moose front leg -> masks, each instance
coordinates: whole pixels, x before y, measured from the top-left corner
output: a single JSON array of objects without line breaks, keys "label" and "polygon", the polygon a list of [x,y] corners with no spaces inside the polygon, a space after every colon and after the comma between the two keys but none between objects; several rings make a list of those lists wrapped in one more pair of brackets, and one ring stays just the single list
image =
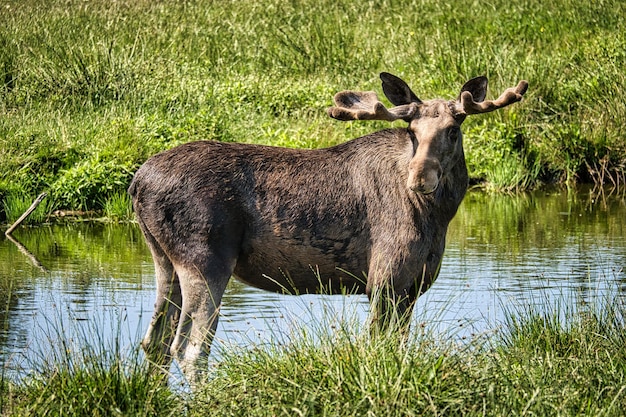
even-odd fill
[{"label": "moose front leg", "polygon": [[[407,280],[402,272],[401,262],[385,261],[372,262],[368,274],[368,280],[366,292],[370,302],[370,329],[373,334],[399,330],[403,333],[408,332],[412,311],[417,297],[410,280]],[[386,259],[379,256],[379,260]]]},{"label": "moose front leg", "polygon": [[367,294],[370,301],[370,332],[373,334],[383,334],[389,331],[394,332],[398,330],[403,334],[408,334],[412,313],[416,300],[416,296],[410,290],[398,292],[388,285],[375,285],[367,289]]},{"label": "moose front leg", "polygon": [[396,261],[391,260],[384,262],[373,263],[370,267],[366,292],[369,298],[371,307],[371,332],[384,332],[388,330],[398,330],[407,336],[413,311],[417,298],[426,291],[435,280],[439,272],[443,251],[443,246],[440,242],[436,242],[428,253],[425,260],[413,260],[409,262]]}]

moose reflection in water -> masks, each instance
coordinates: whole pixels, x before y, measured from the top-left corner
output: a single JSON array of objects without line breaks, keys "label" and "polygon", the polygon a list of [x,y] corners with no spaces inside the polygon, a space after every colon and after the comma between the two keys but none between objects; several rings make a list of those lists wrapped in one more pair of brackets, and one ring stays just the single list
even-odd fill
[{"label": "moose reflection in water", "polygon": [[369,295],[374,326],[386,326],[394,316],[407,323],[416,298],[427,289],[436,278],[442,258],[448,226],[465,194],[468,182],[460,126],[468,115],[490,112],[520,101],[529,84],[524,81],[504,92],[498,99],[486,102],[487,77],[477,77],[465,83],[457,99],[421,101],[404,81],[389,73],[381,73],[383,91],[394,107],[387,110],[373,92],[344,91],[337,94],[328,115],[339,120],[405,120],[409,127],[383,130],[328,149],[300,150],[254,145],[202,141],[184,144],[151,157],[137,172],[129,188],[137,218],[151,251],[156,267],[157,291],[154,315],[142,344],[152,362],[166,364],[175,357],[192,382],[202,370],[217,324],[218,308],[231,275],[254,286],[271,291],[291,291],[295,293],[339,292],[344,288]]}]

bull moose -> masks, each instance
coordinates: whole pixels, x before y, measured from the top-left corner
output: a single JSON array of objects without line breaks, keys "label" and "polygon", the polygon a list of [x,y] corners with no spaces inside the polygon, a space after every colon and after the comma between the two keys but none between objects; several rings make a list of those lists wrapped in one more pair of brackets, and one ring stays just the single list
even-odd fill
[{"label": "bull moose", "polygon": [[150,249],[155,266],[157,292],[154,313],[142,345],[150,361],[166,366],[175,357],[188,378],[197,378],[203,370],[218,320],[218,310],[230,276],[267,291],[303,293],[350,291],[368,295],[372,309],[372,326],[385,326],[393,315],[407,323],[417,297],[429,288],[437,276],[444,251],[447,228],[468,189],[468,178],[460,126],[468,115],[490,112],[520,101],[529,84],[524,80],[495,99],[486,101],[487,77],[481,76],[465,82],[457,99],[421,101],[403,80],[389,73],[380,73],[383,92],[394,107],[386,108],[374,92],[341,91],[334,96],[335,106],[328,109],[329,116],[339,120],[403,120],[409,126],[386,129],[328,148],[311,150],[208,141],[186,143],[151,157],[138,169],[129,188],[136,217]]}]

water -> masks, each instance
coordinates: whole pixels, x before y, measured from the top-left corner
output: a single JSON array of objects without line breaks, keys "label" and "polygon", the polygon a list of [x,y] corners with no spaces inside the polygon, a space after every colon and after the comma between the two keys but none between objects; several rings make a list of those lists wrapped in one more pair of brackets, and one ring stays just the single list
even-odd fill
[{"label": "water", "polygon": [[[510,309],[527,305],[548,309],[558,305],[576,306],[607,297],[622,297],[626,276],[626,199],[623,195],[593,194],[589,190],[576,193],[544,192],[518,196],[497,196],[470,192],[450,227],[447,247],[440,275],[433,287],[417,302],[414,322],[463,338],[496,328]],[[131,350],[139,341],[150,319],[154,298],[154,272],[151,258],[136,225],[71,224],[19,229],[14,233],[17,242],[0,239],[0,296],[3,301],[0,312],[0,360],[5,368],[23,374],[61,349],[84,349],[85,345],[106,346],[117,344]],[[286,296],[264,292],[232,281],[225,294],[215,345],[218,351],[233,344],[246,346],[262,342],[287,342],[296,329],[331,325],[342,317],[359,325],[366,321],[368,306],[365,296]]]}]

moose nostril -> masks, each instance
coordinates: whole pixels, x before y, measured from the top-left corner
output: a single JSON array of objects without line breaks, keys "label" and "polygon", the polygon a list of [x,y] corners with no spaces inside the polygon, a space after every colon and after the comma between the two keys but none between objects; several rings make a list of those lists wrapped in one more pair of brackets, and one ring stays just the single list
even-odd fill
[{"label": "moose nostril", "polygon": [[412,187],[411,188],[413,192],[425,195],[432,194],[438,187],[438,181],[434,181],[436,182],[422,182]]},{"label": "moose nostril", "polygon": [[426,173],[418,184],[419,192],[423,194],[430,194],[434,192],[437,188],[439,184],[439,179],[440,175],[439,170],[432,170]]},{"label": "moose nostril", "polygon": [[431,194],[435,191],[436,191],[437,187],[438,184],[433,185],[435,186],[429,187],[422,186],[419,188],[419,192],[422,194],[426,195]]}]

